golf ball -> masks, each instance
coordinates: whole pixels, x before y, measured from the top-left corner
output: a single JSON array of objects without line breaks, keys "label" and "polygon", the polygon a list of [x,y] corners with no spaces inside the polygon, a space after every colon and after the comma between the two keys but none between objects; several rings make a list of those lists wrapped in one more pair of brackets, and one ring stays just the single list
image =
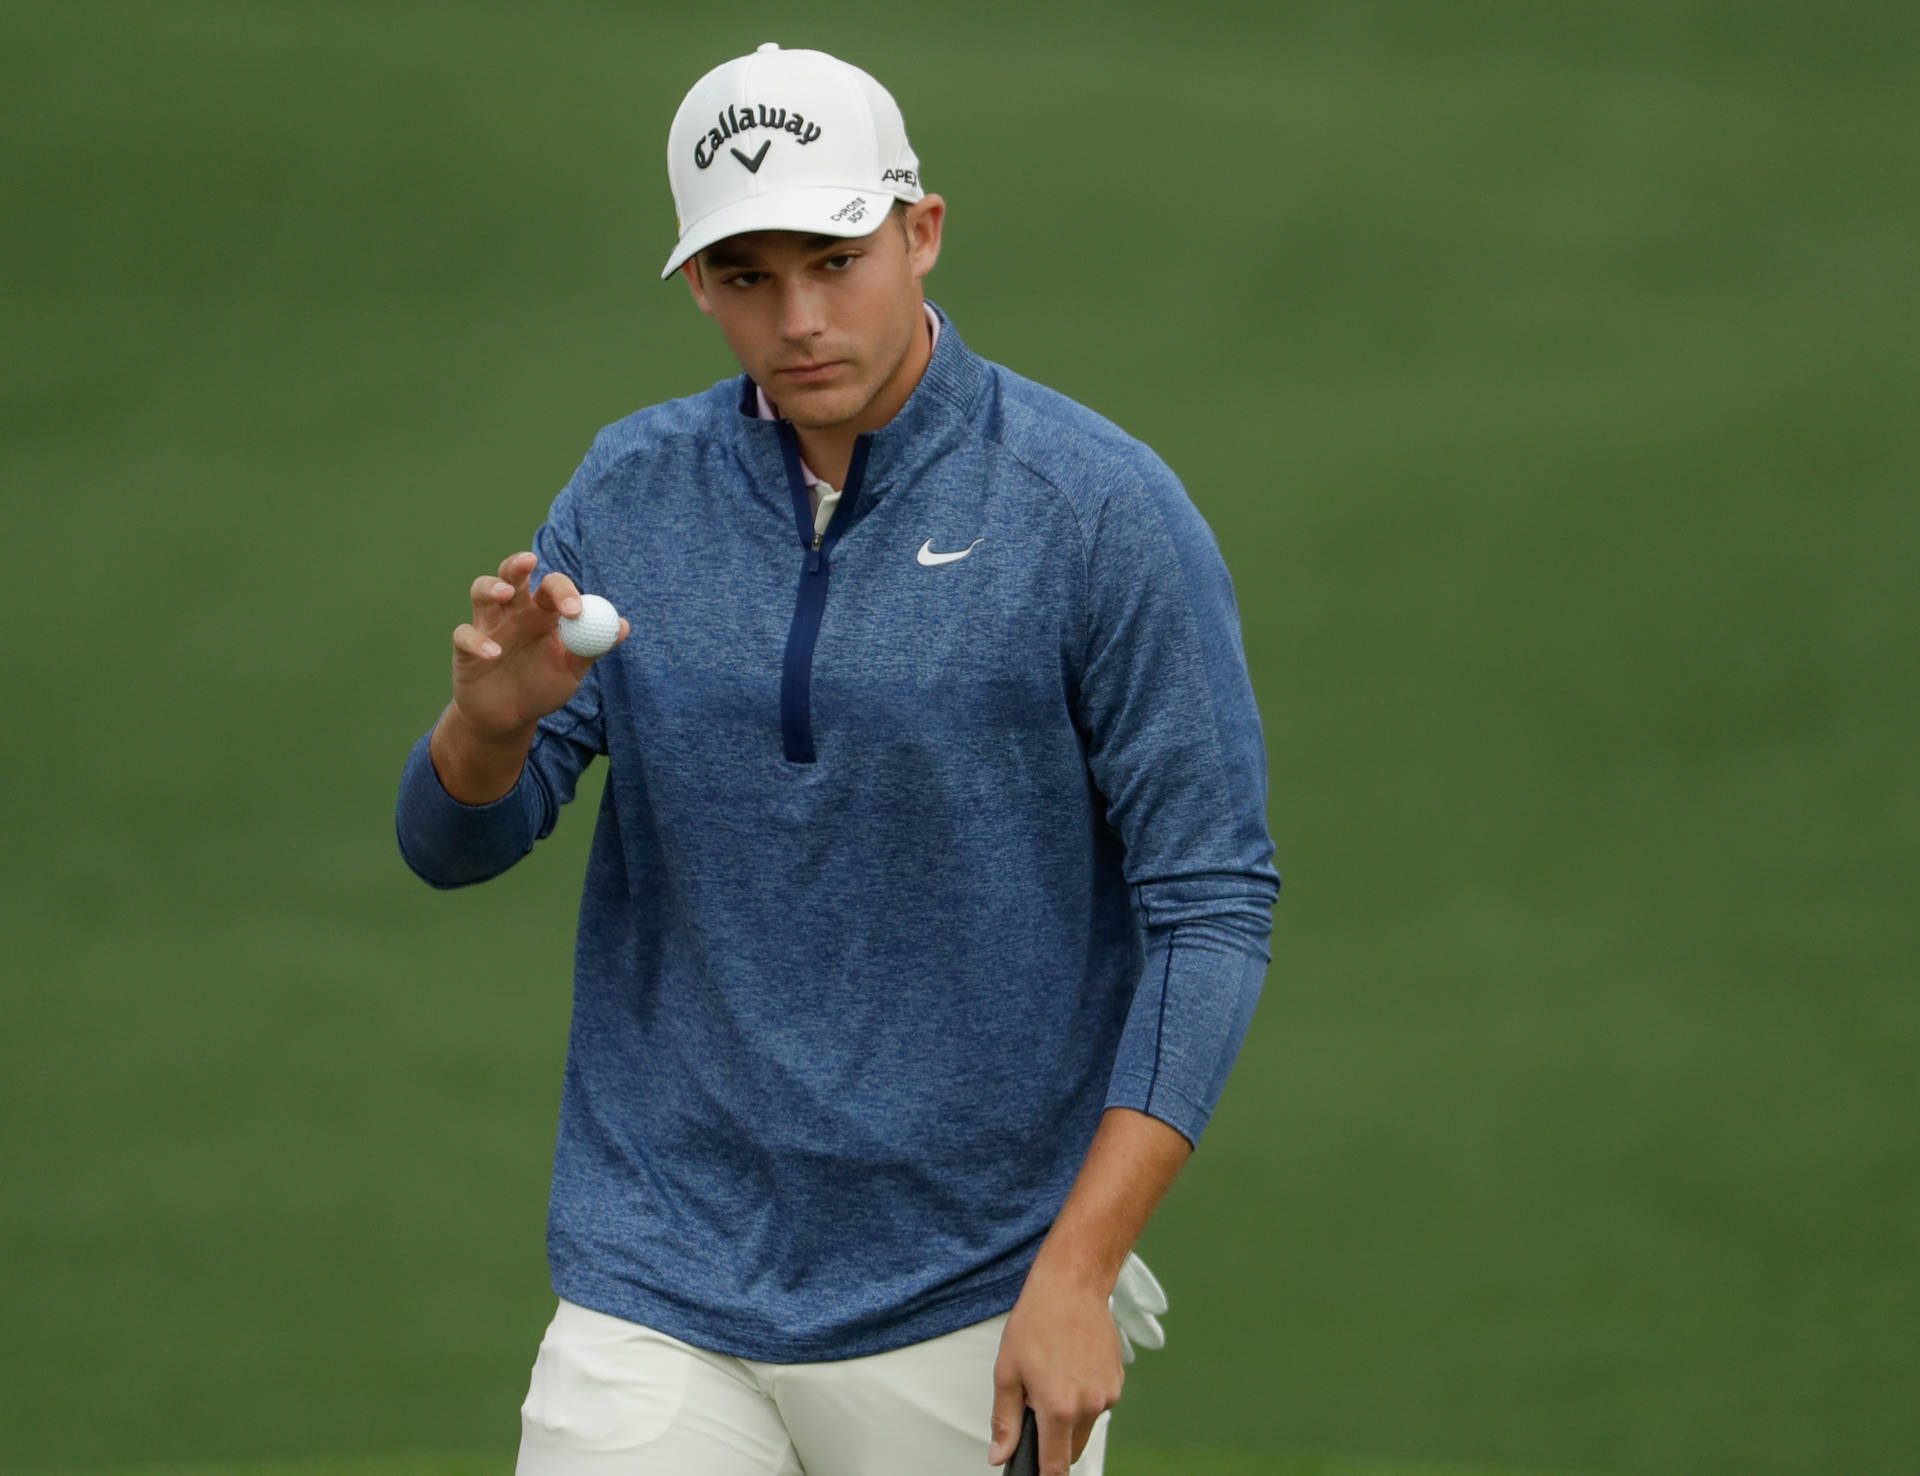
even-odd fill
[{"label": "golf ball", "polygon": [[619,639],[620,617],[614,606],[605,598],[591,594],[580,595],[581,611],[577,617],[560,617],[558,625],[558,633],[563,644],[574,654],[586,658],[600,657],[612,649]]}]

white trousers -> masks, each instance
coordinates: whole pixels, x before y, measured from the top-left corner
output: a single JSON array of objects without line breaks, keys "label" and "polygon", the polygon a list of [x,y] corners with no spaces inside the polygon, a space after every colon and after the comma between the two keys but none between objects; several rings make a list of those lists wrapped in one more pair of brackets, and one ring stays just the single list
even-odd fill
[{"label": "white trousers", "polygon": [[[660,1332],[561,1300],[540,1346],[524,1406],[517,1476],[991,1476],[987,1462],[994,1365],[1006,1314],[922,1343],[863,1358],[801,1365],[759,1362],[702,1350]],[[1100,1417],[1072,1476],[1102,1476],[1110,1412]]]}]

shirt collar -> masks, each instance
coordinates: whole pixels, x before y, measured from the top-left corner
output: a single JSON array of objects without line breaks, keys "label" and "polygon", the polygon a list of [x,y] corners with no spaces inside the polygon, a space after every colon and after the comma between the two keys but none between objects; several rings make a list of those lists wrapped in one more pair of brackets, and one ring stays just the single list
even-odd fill
[{"label": "shirt collar", "polygon": [[[755,386],[757,418],[764,421],[774,421],[780,419],[775,406],[756,382]],[[931,337],[930,351],[937,350],[941,329],[940,315],[923,299],[923,310],[929,325]],[[801,460],[802,473],[809,485],[827,485]]]}]

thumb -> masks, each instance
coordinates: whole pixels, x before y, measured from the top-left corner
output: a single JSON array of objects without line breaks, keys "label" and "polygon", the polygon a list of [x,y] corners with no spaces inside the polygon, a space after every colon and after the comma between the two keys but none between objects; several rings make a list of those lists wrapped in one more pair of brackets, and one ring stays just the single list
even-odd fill
[{"label": "thumb", "polygon": [[996,1381],[991,1420],[991,1437],[988,1458],[990,1465],[1002,1466],[1011,1460],[1020,1439],[1025,1409],[1024,1386],[1018,1382],[1002,1383]]}]

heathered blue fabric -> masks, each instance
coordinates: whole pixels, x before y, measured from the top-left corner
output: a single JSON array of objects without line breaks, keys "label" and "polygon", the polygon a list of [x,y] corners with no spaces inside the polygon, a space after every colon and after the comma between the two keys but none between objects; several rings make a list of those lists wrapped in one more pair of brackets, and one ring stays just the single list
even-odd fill
[{"label": "heathered blue fabric", "polygon": [[[396,816],[402,856],[430,884],[457,887],[498,875],[549,833],[595,754],[611,761],[584,886],[548,1232],[555,1293],[719,1352],[780,1363],[860,1357],[952,1331],[1009,1309],[1109,1105],[1139,1108],[1198,1141],[1244,1036],[1264,978],[1277,878],[1265,816],[1266,759],[1229,577],[1213,535],[1173,474],[1150,450],[1086,408],[973,354],[947,322],[925,376],[896,420],[872,436],[867,474],[836,548],[811,669],[812,764],[783,756],[780,677],[804,554],[775,424],[757,420],[745,377],[635,414],[602,431],[533,540],[541,564],[614,601],[635,632],[541,728],[517,788],[489,806],[459,805],[438,784],[424,735],[406,763]],[[925,568],[916,550],[956,551],[982,539],[966,559]]]}]

